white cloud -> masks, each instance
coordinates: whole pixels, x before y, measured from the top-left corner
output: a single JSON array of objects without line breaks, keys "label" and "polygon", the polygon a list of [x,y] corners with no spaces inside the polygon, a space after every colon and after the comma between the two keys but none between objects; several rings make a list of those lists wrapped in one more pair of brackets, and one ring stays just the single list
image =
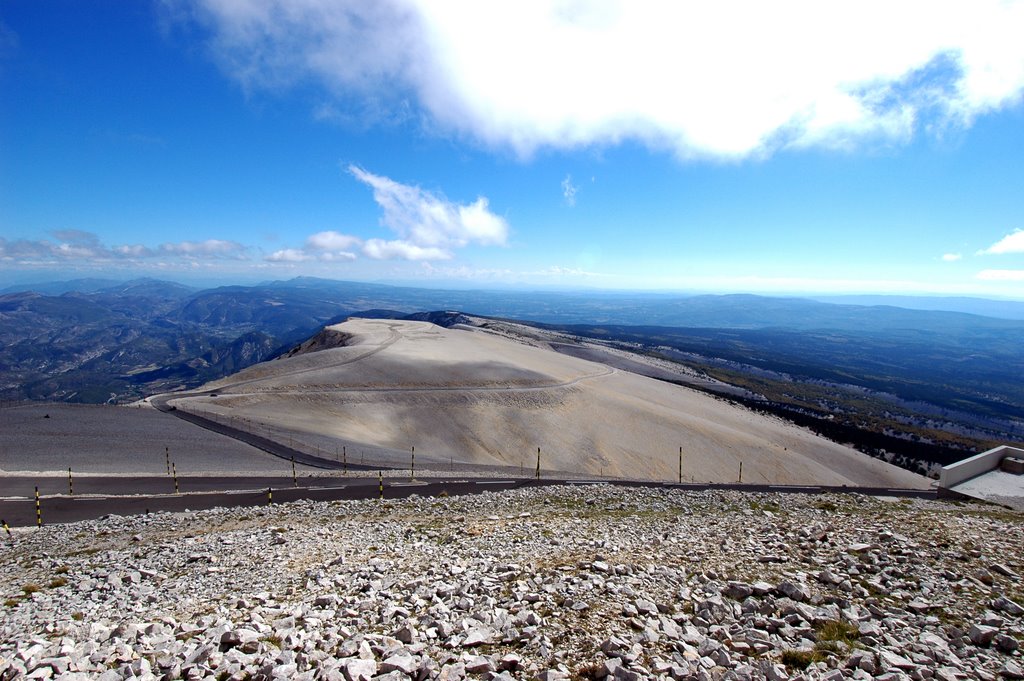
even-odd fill
[{"label": "white cloud", "polygon": [[308,237],[306,241],[307,248],[311,249],[327,251],[344,251],[356,246],[360,245],[361,241],[358,237],[347,235],[334,231],[322,231]]},{"label": "white cloud", "polygon": [[417,187],[402,184],[383,176],[376,175],[354,165],[347,169],[357,179],[372,188],[374,199],[383,210],[380,222],[400,238],[394,239],[371,238],[365,241],[359,237],[330,230],[309,235],[302,249],[290,248],[279,250],[263,258],[268,262],[302,262],[312,260],[327,262],[351,261],[357,259],[356,250],[375,260],[407,260],[416,261],[449,260],[454,257],[453,250],[473,243],[483,245],[500,245],[506,242],[509,229],[507,222],[490,211],[488,200],[482,196],[468,204],[458,204]]},{"label": "white cloud", "polygon": [[195,258],[220,258],[227,257],[234,258],[241,257],[247,248],[238,242],[215,239],[209,239],[201,242],[187,241],[161,244],[157,249],[159,253]]},{"label": "white cloud", "polygon": [[52,233],[56,241],[43,239],[34,241],[25,240],[9,241],[0,238],[0,256],[9,259],[50,259],[104,262],[120,260],[138,260],[166,256],[191,260],[200,259],[243,258],[247,248],[237,242],[212,239],[200,242],[163,243],[156,249],[137,244],[105,246],[95,234],[78,230],[59,230]]},{"label": "white cloud", "polygon": [[945,262],[954,262],[962,260],[962,254],[958,253],[946,253],[940,258]]},{"label": "white cloud", "polygon": [[149,248],[145,246],[137,244],[132,245],[125,245],[117,246],[112,249],[115,254],[129,258],[144,258],[153,256],[153,251]]},{"label": "white cloud", "polygon": [[996,269],[987,269],[980,272],[975,276],[979,279],[989,281],[1024,281],[1024,270]]},{"label": "white cloud", "polygon": [[483,245],[500,245],[506,242],[509,229],[507,222],[490,211],[488,200],[482,196],[470,204],[457,204],[417,187],[402,184],[388,178],[370,173],[356,166],[348,166],[352,175],[372,188],[374,199],[384,211],[380,222],[401,237],[393,241],[371,239],[364,244],[363,251],[372,258],[447,259],[452,258],[452,249],[464,247],[472,243]]},{"label": "white cloud", "polygon": [[288,248],[276,251],[264,258],[267,262],[285,262],[290,263],[305,262],[314,258],[307,252],[301,250]]},{"label": "white cloud", "polygon": [[264,262],[286,262],[291,263],[306,262],[316,260],[323,262],[335,262],[356,260],[356,254],[347,249],[360,246],[363,241],[357,237],[340,233],[336,231],[322,231],[308,237],[302,249],[290,248],[278,250],[265,257]]},{"label": "white cloud", "polygon": [[363,252],[368,256],[375,259],[437,260],[452,259],[452,254],[440,248],[420,246],[405,240],[394,240],[370,239],[363,245]]},{"label": "white cloud", "polygon": [[572,183],[572,177],[568,173],[561,183],[561,186],[564,199],[567,205],[571,206],[575,206],[576,200],[576,195],[578,191],[578,187]]},{"label": "white cloud", "polygon": [[1019,0],[928,0],[839,2],[731,0],[711,3],[552,0],[523,3],[440,2],[421,0],[175,0],[199,7],[192,15],[210,32],[212,47],[223,69],[248,87],[279,88],[312,81],[320,83],[333,101],[318,108],[316,116],[345,119],[351,113],[389,119],[412,105],[430,128],[468,134],[485,143],[529,154],[540,148],[614,144],[628,139],[672,150],[681,157],[735,158],[768,153],[789,145],[851,146],[868,140],[904,141],[919,128],[970,123],[976,116],[1020,101],[1024,82],[1024,3]]},{"label": "white cloud", "polygon": [[1018,229],[1000,240],[988,248],[978,251],[978,255],[992,255],[1024,253],[1024,230]]}]

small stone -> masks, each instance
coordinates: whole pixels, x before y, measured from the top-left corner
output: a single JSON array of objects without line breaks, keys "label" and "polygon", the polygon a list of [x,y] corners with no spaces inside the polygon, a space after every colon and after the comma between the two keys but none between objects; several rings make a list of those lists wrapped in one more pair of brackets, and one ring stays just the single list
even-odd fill
[{"label": "small stone", "polygon": [[912,611],[919,614],[925,614],[931,610],[934,606],[927,602],[920,599],[914,599],[907,604],[907,608]]},{"label": "small stone", "polygon": [[817,580],[823,584],[832,585],[838,585],[844,580],[830,570],[823,570],[817,574]]},{"label": "small stone", "polygon": [[1000,671],[999,674],[1005,678],[1017,680],[1024,679],[1024,671],[1014,660],[1007,660]]},{"label": "small stone", "polygon": [[517,653],[508,653],[501,658],[498,665],[499,671],[514,671],[520,668],[522,664],[522,658]]},{"label": "small stone", "polygon": [[488,628],[476,628],[469,631],[463,641],[462,645],[466,647],[470,647],[493,643],[497,634],[492,630]]},{"label": "small stone", "polygon": [[467,658],[464,663],[466,671],[470,673],[484,673],[494,671],[494,664],[488,657],[477,655]]},{"label": "small stone", "polygon": [[1019,641],[1012,636],[1001,633],[994,637],[993,642],[996,648],[1002,652],[1009,654],[1019,649],[1020,645]]},{"label": "small stone", "polygon": [[639,614],[650,615],[654,615],[658,613],[658,607],[651,601],[643,599],[637,599],[635,603],[636,610]]},{"label": "small stone", "polygon": [[444,665],[441,669],[437,681],[460,681],[466,677],[466,670],[464,664],[460,662],[458,663]]},{"label": "small stone", "polygon": [[778,591],[785,596],[795,601],[802,602],[808,600],[810,595],[806,586],[788,580],[781,583],[776,587]]},{"label": "small stone", "polygon": [[559,670],[551,669],[546,669],[539,672],[534,678],[538,681],[561,681],[568,678],[570,675]]},{"label": "small stone", "polygon": [[[398,670],[393,670],[374,677],[374,681],[408,681],[408,676],[409,676]],[[291,677],[283,677],[286,678],[293,678]]]},{"label": "small stone", "polygon": [[1018,576],[1016,572],[1011,569],[1004,564],[996,563],[989,566],[989,569],[993,572],[995,572],[1004,576],[1015,578]]},{"label": "small stone", "polygon": [[888,671],[894,668],[906,671],[914,670],[918,666],[909,659],[891,651],[882,649],[878,651],[881,664],[883,670]]},{"label": "small stone", "polygon": [[723,595],[729,598],[741,601],[745,599],[753,594],[753,588],[749,585],[742,582],[730,581],[726,587],[722,591]]},{"label": "small stone", "polygon": [[406,675],[411,676],[419,667],[417,660],[407,652],[403,651],[389,657],[382,662],[380,666],[381,673],[387,673],[393,671],[399,671]]},{"label": "small stone", "polygon": [[1024,607],[1018,604],[1014,601],[1005,596],[1001,596],[992,602],[993,609],[1000,611],[1012,616],[1019,616],[1024,615]]},{"label": "small stone", "polygon": [[980,624],[972,624],[968,633],[968,636],[972,643],[980,647],[988,647],[991,643],[998,632],[996,628]]}]

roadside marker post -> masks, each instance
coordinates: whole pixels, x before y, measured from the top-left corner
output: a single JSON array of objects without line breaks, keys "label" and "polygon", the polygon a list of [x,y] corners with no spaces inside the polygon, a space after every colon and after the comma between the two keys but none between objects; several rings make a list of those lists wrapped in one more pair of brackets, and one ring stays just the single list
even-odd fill
[{"label": "roadside marker post", "polygon": [[36,512],[37,518],[37,527],[41,528],[42,524],[41,507],[40,497],[39,492],[38,486],[36,486],[34,491]]},{"label": "roadside marker post", "polygon": [[741,461],[740,460],[739,467],[739,474],[738,483],[742,483],[743,462]]},{"label": "roadside marker post", "polygon": [[174,484],[174,492],[176,495],[179,494],[179,488],[178,479],[176,473],[176,464],[172,463],[172,473]]},{"label": "roadside marker post", "polygon": [[383,476],[382,471],[379,471],[379,499],[382,500],[384,499],[384,491]]},{"label": "roadside marker post", "polygon": [[344,445],[342,449],[343,465],[343,475],[347,477],[347,449]]},{"label": "roadside marker post", "polygon": [[70,466],[68,469],[69,495],[69,496],[73,496],[73,485],[72,470]]},{"label": "roadside marker post", "polygon": [[0,521],[9,541],[13,544],[13,536],[9,527],[5,520],[0,519]]},{"label": "roadside marker post", "polygon": [[411,452],[410,479],[410,482],[413,482],[415,479],[415,447],[412,445]]},{"label": "roadside marker post", "polygon": [[536,467],[535,478],[539,480],[541,476],[541,449],[542,448],[538,447],[537,452],[537,462]]},{"label": "roadside marker post", "polygon": [[683,481],[682,476],[682,448],[680,445],[679,450],[678,476],[678,484],[682,484]]},{"label": "roadside marker post", "polygon": [[167,472],[168,475],[171,475],[171,463],[169,457],[169,447],[165,446],[165,456]]},{"label": "roadside marker post", "polygon": [[267,499],[269,500],[267,502],[269,506],[273,503],[272,492],[272,488],[268,487]]},{"label": "roadside marker post", "polygon": [[291,463],[293,478],[293,486],[297,488],[297,479],[294,454],[291,457]]}]

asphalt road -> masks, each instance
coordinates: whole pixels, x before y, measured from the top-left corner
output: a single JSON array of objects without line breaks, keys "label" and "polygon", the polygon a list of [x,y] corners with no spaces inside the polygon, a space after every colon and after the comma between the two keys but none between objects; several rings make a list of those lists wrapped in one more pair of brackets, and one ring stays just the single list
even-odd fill
[{"label": "asphalt road", "polygon": [[[181,490],[181,495],[168,491],[168,478],[94,478],[95,489],[109,489],[130,481],[137,492],[86,494],[76,491],[76,496],[68,496],[65,488],[58,494],[47,494],[40,490],[43,523],[64,523],[97,518],[110,514],[132,515],[158,511],[176,512],[221,507],[257,506],[305,499],[321,501],[352,499],[374,499],[380,496],[379,480],[375,478],[329,479],[299,479],[299,487],[293,486],[290,478],[189,478],[195,491]],[[589,485],[607,481],[565,479],[457,478],[434,478],[411,481],[387,477],[384,481],[384,499],[403,498],[415,494],[422,496],[456,495],[551,485]],[[692,490],[727,489],[766,493],[770,492],[814,494],[833,492],[932,499],[936,497],[935,491],[875,488],[724,484],[674,484],[643,481],[614,481],[608,483],[622,486]],[[18,487],[17,498],[8,497],[0,500],[0,518],[13,527],[36,525],[36,514],[33,484],[29,478],[2,478],[3,488]],[[227,489],[236,485],[238,491],[209,491]]]},{"label": "asphalt road", "polygon": [[[117,476],[74,476],[70,490],[67,476],[34,477],[30,475],[0,476],[0,498],[11,497],[34,496],[34,488],[38,487],[40,495],[68,495],[72,491],[77,495],[102,495],[115,496],[171,494],[175,492],[174,479],[171,475]],[[247,476],[219,476],[213,475],[178,477],[178,492],[183,493],[265,489],[269,487],[288,487],[299,486],[304,488],[332,486],[349,482],[344,478],[322,477],[309,477],[300,475],[294,479],[289,475]]]}]

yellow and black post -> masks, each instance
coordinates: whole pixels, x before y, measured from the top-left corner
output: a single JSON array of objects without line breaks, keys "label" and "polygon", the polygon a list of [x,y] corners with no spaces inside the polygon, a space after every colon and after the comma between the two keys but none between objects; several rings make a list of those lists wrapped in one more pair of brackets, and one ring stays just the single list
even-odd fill
[{"label": "yellow and black post", "polygon": [[293,478],[293,486],[297,487],[297,479],[294,454],[291,457],[291,463]]},{"label": "yellow and black post", "polygon": [[171,463],[169,457],[169,447],[165,446],[165,457],[167,472],[168,475],[171,475]]},{"label": "yellow and black post", "polygon": [[537,452],[537,459],[535,476],[539,481],[541,474],[541,449],[542,448],[538,447]]},{"label": "yellow and black post", "polygon": [[35,502],[37,521],[37,527],[41,527],[42,525],[41,507],[39,491],[36,485],[34,494],[35,498]]},{"label": "yellow and black post", "polygon": [[69,496],[73,496],[73,483],[72,470],[69,466],[68,472],[69,492]]},{"label": "yellow and black post", "polygon": [[176,473],[176,464],[172,463],[172,473],[174,484],[174,492],[176,495],[179,494],[179,488],[178,479]]},{"label": "yellow and black post", "polygon": [[268,487],[267,499],[269,500],[267,502],[269,506],[273,503],[272,492],[272,488]]},{"label": "yellow and black post", "polygon": [[383,501],[384,495],[384,491],[383,476],[382,471],[379,471],[379,499]]},{"label": "yellow and black post", "polygon": [[13,536],[9,527],[5,520],[0,519],[0,524],[2,524],[3,529],[7,535],[7,539],[13,543]]},{"label": "yellow and black post", "polygon": [[414,481],[415,477],[415,447],[412,445],[411,452],[410,477],[410,481]]},{"label": "yellow and black post", "polygon": [[345,445],[342,449],[343,467],[343,475],[347,476],[347,450]]},{"label": "yellow and black post", "polygon": [[738,483],[742,483],[743,462],[741,460],[739,463],[739,474]]}]

